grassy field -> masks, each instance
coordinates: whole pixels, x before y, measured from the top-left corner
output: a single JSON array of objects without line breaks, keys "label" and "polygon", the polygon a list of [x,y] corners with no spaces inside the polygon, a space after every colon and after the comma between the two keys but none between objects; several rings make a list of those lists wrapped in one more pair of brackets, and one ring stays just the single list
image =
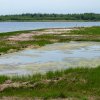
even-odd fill
[{"label": "grassy field", "polygon": [[[13,84],[15,83],[17,85],[11,85],[10,87],[6,87],[1,93],[0,91],[0,97],[7,96],[5,97],[11,96],[20,97],[29,97],[36,98],[36,97],[44,99],[44,100],[52,98],[72,98],[72,100],[99,100],[100,98],[100,66],[96,67],[98,68],[78,68],[65,70],[53,72],[49,72],[45,75],[37,74],[38,75],[29,76],[17,77],[12,77],[12,78],[4,76],[0,76],[0,83],[3,84]],[[12,80],[11,81],[10,83],[5,82],[8,80]],[[21,85],[18,85],[19,84]]]},{"label": "grassy field", "polygon": [[[75,41],[98,41],[99,43],[100,39],[100,27],[90,27],[84,28],[84,27],[82,28],[76,28],[76,30],[72,30],[69,32],[65,32],[64,30],[64,33],[60,34],[54,33],[56,34],[49,34],[35,35],[29,40],[23,41],[16,41],[8,40],[8,38],[12,36],[16,36],[17,37],[19,35],[24,33],[29,34],[33,31],[32,30],[28,31],[20,31],[12,32],[4,33],[0,33],[0,54],[9,53],[9,52],[13,52],[24,49],[31,46],[36,47],[44,46],[44,45],[58,42],[62,42]],[[45,30],[46,29],[42,29],[38,30],[34,30],[37,32],[44,32]],[[47,28],[46,30],[48,30]]]}]

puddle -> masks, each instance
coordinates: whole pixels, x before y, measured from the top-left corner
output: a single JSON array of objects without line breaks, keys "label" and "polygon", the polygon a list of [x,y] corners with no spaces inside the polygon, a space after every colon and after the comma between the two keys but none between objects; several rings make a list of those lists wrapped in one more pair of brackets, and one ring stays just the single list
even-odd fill
[{"label": "puddle", "polygon": [[39,73],[44,73],[48,71],[52,71],[64,69],[72,67],[79,67],[77,66],[84,67],[95,67],[100,65],[100,43],[98,42],[70,42],[68,43],[57,43],[49,45],[36,49],[30,49],[22,51],[15,53],[9,54],[2,56],[0,56],[0,75],[25,75]]}]

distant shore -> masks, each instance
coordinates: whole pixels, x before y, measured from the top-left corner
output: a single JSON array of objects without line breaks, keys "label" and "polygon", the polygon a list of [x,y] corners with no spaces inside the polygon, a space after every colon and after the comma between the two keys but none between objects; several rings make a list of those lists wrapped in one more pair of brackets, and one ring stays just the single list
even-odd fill
[{"label": "distant shore", "polygon": [[1,22],[100,22],[100,19],[99,21],[87,20],[23,20],[25,21],[17,20],[19,21],[13,20],[8,20],[4,21],[0,21]]},{"label": "distant shore", "polygon": [[72,21],[80,21],[78,22],[83,21],[92,21],[90,22],[95,21],[100,21],[100,14],[93,13],[89,13],[75,14],[46,14],[36,13],[32,14],[28,13],[27,14],[23,14],[9,15],[2,15],[0,16],[0,20],[1,22],[6,21],[13,21],[11,22],[15,21],[20,22],[21,21],[22,22],[26,21],[31,22],[39,21],[42,22],[47,21],[45,22],[50,21],[54,21],[52,22],[57,21],[63,21],[67,22]]}]

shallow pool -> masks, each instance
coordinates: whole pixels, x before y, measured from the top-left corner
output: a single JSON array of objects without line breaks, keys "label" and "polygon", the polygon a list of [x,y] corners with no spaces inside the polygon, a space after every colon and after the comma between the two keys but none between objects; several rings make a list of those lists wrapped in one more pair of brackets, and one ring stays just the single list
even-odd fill
[{"label": "shallow pool", "polygon": [[44,73],[48,71],[53,71],[57,70],[66,69],[72,67],[95,67],[100,65],[100,43],[98,42],[75,42],[71,41],[73,42],[61,43],[57,43],[49,45],[47,45],[43,47],[36,49],[26,49],[26,50],[15,53],[8,54],[1,56],[0,57],[0,75],[23,75],[39,73],[39,72]]}]

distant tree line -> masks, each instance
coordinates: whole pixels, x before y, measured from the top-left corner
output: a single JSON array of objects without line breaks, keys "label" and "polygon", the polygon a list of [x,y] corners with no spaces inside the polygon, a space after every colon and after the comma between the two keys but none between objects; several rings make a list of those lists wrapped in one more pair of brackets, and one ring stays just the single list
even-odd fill
[{"label": "distant tree line", "polygon": [[0,17],[0,21],[40,21],[44,20],[42,21],[47,20],[67,20],[65,21],[70,20],[78,20],[93,21],[100,21],[100,14],[91,13],[77,14],[42,14],[38,13],[34,14],[28,14],[30,13],[26,14],[14,15],[1,15]]}]

